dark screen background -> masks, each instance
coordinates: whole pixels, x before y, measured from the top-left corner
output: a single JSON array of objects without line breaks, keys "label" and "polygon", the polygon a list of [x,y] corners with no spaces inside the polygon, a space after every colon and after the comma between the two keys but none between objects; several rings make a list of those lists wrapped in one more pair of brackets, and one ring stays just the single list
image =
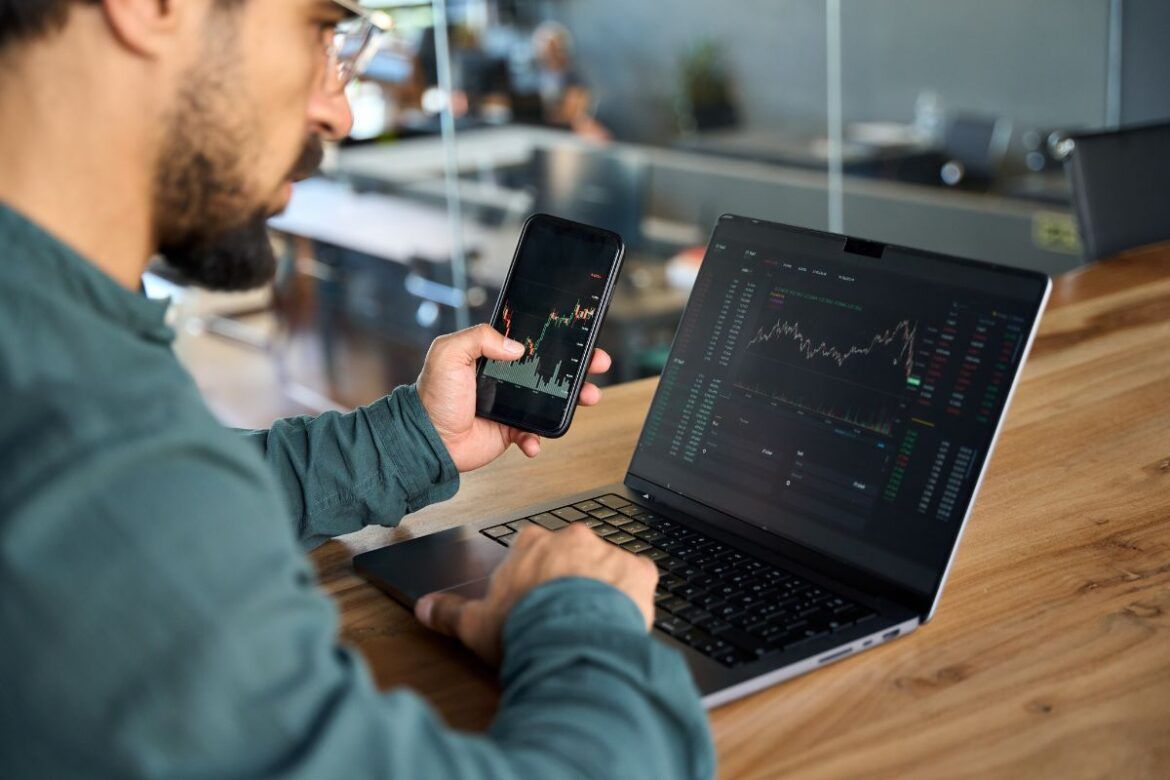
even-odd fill
[{"label": "dark screen background", "polygon": [[1021,358],[1046,284],[1042,276],[941,262],[889,247],[881,259],[847,254],[823,237],[725,216],[713,237],[631,465],[631,473],[714,508],[925,592],[932,591],[948,559]]},{"label": "dark screen background", "polygon": [[619,248],[611,234],[576,227],[572,222],[538,217],[529,223],[492,327],[525,345],[525,356],[514,363],[486,359],[480,369],[477,403],[480,412],[506,417],[525,428],[554,429],[561,421],[586,355],[589,332],[599,323],[600,309]]}]

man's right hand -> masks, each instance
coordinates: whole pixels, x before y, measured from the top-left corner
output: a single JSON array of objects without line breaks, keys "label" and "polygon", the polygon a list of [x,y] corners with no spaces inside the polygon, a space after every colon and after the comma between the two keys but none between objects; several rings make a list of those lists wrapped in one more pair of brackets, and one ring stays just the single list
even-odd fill
[{"label": "man's right hand", "polygon": [[449,593],[433,593],[422,597],[416,605],[416,615],[423,624],[434,630],[457,638],[489,664],[498,665],[502,655],[502,631],[508,615],[515,604],[530,591],[545,582],[566,577],[587,577],[610,584],[631,598],[643,614],[648,631],[652,623],[654,611],[653,597],[658,578],[658,570],[650,559],[634,555],[602,540],[583,524],[576,523],[554,533],[532,525],[516,536],[509,555],[493,574],[487,595],[481,599],[468,599]]}]

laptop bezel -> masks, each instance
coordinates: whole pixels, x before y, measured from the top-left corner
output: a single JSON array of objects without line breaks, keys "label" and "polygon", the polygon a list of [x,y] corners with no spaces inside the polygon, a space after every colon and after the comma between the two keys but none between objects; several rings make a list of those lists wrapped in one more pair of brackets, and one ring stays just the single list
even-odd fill
[{"label": "laptop bezel", "polygon": [[[890,250],[934,261],[939,261],[1002,274],[1039,285],[1040,293],[1034,304],[1031,326],[1026,342],[969,499],[965,508],[946,561],[929,592],[916,590],[887,577],[778,533],[761,529],[748,522],[664,486],[649,476],[634,472],[637,444],[624,479],[625,486],[647,500],[711,525],[750,544],[758,544],[777,555],[789,558],[853,587],[910,608],[926,622],[933,617],[977,498],[1037,333],[1052,287],[1050,277],[1041,272],[876,241],[733,214],[722,214],[712,231],[707,244],[708,253],[717,233],[727,220],[738,220],[833,242],[837,246],[858,246],[857,254],[880,257]],[[680,319],[680,326],[697,302],[690,298]],[[672,356],[678,340],[677,330],[669,352]],[[659,384],[649,406],[654,404],[661,389]],[[639,445],[646,430],[643,422]]]}]

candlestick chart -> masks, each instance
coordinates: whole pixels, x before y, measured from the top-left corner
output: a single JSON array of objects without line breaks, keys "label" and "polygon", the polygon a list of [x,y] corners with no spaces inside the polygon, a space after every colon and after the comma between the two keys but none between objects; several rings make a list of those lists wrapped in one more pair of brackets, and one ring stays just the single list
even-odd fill
[{"label": "candlestick chart", "polygon": [[504,300],[497,326],[503,333],[524,346],[523,357],[513,362],[492,360],[485,361],[483,375],[562,399],[567,398],[580,368],[585,342],[597,311],[597,295],[586,300],[576,297],[571,302],[565,291],[529,282],[514,289],[521,294]]}]

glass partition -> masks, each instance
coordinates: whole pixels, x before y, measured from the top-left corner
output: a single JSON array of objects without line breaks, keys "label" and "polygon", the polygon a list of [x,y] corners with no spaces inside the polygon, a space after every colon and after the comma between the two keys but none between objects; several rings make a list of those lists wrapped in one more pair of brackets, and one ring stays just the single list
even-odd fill
[{"label": "glass partition", "polygon": [[394,16],[395,31],[350,93],[355,119],[353,133],[329,158],[324,176],[299,185],[293,209],[273,223],[289,246],[284,301],[291,344],[306,346],[325,378],[312,388],[342,405],[364,402],[416,375],[429,342],[438,334],[488,319],[524,218],[540,210],[616,229],[629,245],[627,265],[600,342],[616,357],[611,382],[658,374],[715,220],[722,213],[736,213],[1059,273],[1082,262],[1059,153],[1065,133],[1166,114],[1163,76],[1123,62],[1156,62],[1161,50],[1148,6],[1116,0],[986,0],[980,3],[939,3],[932,0],[742,0],[717,7],[691,0],[633,3],[622,0],[369,0]]}]

